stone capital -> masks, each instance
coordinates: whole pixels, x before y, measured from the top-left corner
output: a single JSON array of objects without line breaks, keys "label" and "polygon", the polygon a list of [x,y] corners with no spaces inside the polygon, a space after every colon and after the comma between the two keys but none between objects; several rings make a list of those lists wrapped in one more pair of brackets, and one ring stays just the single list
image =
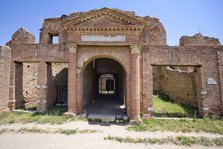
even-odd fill
[{"label": "stone capital", "polygon": [[66,45],[66,46],[69,52],[72,53],[76,53],[77,51],[77,45],[75,44],[69,43],[67,44]]},{"label": "stone capital", "polygon": [[141,45],[137,44],[131,44],[130,46],[131,50],[131,54],[139,54],[141,50]]}]

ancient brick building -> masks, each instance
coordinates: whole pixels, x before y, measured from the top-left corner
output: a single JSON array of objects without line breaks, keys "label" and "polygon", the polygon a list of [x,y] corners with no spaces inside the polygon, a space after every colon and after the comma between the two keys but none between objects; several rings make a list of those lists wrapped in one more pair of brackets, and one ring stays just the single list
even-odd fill
[{"label": "ancient brick building", "polygon": [[[166,45],[166,32],[164,27],[158,19],[153,17],[142,17],[136,16],[134,12],[124,11],[113,9],[103,8],[98,10],[94,10],[87,12],[80,12],[62,16],[58,18],[50,18],[45,20],[40,31],[40,39],[38,44],[35,43],[35,37],[25,29],[21,28],[12,36],[12,40],[7,43],[7,46],[0,47],[0,60],[1,64],[0,79],[0,110],[7,108],[11,110],[23,107],[28,103],[32,101],[36,106],[38,111],[43,111],[57,104],[63,104],[68,106],[67,114],[71,114],[75,115],[87,111],[92,108],[96,102],[103,102],[102,105],[95,108],[99,110],[105,108],[103,112],[111,110],[115,113],[120,106],[132,120],[136,119],[140,116],[140,112],[148,117],[152,116],[153,108],[153,91],[155,90],[164,92],[177,101],[197,107],[200,115],[204,116],[209,115],[214,115],[219,116],[223,114],[223,46],[221,46],[219,40],[215,38],[205,37],[200,34],[191,37],[183,36],[180,40],[180,46],[170,46]],[[115,104],[114,109],[110,109],[113,105],[111,104]]]}]

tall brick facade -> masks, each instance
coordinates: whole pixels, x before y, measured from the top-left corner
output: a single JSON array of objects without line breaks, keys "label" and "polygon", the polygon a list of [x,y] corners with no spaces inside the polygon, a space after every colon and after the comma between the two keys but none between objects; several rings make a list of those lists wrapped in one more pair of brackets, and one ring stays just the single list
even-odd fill
[{"label": "tall brick facade", "polygon": [[[40,34],[40,43],[34,44],[35,37],[23,28],[20,29],[13,35],[12,40],[7,43],[8,47],[0,47],[1,74],[0,102],[1,109],[6,108],[12,109],[23,107],[26,100],[26,96],[24,96],[24,82],[23,77],[27,63],[35,63],[36,67],[36,88],[36,102],[38,111],[43,111],[55,104],[55,96],[67,99],[68,109],[67,114],[75,115],[83,112],[87,101],[93,101],[97,96],[97,76],[103,73],[107,73],[114,74],[119,81],[119,86],[117,86],[118,98],[122,99],[128,116],[134,121],[140,119],[140,111],[147,117],[151,117],[153,110],[153,90],[158,87],[153,80],[154,71],[154,67],[194,67],[197,71],[190,77],[186,76],[182,80],[187,82],[184,87],[185,92],[187,92],[183,98],[177,98],[178,101],[193,105],[198,108],[199,114],[203,116],[212,115],[219,116],[223,114],[223,48],[217,38],[204,37],[200,33],[192,37],[183,36],[180,40],[180,46],[170,46],[166,45],[166,33],[164,27],[157,18],[136,16],[133,12],[123,11],[116,9],[101,8],[103,9],[75,13],[68,15],[64,15],[59,18],[53,18],[45,19]],[[64,83],[57,85],[56,80],[57,76],[53,77],[53,64],[62,63],[68,65],[68,69],[65,67],[67,79],[64,79]],[[180,97],[171,90],[171,86],[165,85],[169,81],[174,80],[174,77],[170,78],[164,77],[161,84],[163,89],[171,94],[173,98]],[[105,63],[96,63],[100,60],[106,59],[114,61],[110,66]],[[58,43],[54,43],[54,37],[58,37]],[[160,73],[156,76],[159,78],[166,73]],[[173,88],[177,88],[178,84],[174,84]],[[196,92],[192,92],[195,88]]]}]

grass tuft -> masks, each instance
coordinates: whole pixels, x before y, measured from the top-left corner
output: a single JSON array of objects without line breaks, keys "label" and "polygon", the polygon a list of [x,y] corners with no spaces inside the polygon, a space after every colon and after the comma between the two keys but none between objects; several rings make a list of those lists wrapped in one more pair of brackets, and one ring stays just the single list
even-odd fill
[{"label": "grass tuft", "polygon": [[50,133],[54,134],[56,133],[68,135],[77,134],[77,133],[80,134],[90,133],[94,133],[98,132],[95,130],[83,129],[84,130],[74,129],[43,129],[35,127],[30,128],[24,127],[23,128],[15,129],[8,129],[4,128],[0,129],[0,134],[7,133],[7,132],[16,133],[22,133],[20,134],[27,133],[47,133],[45,134]]},{"label": "grass tuft", "polygon": [[23,112],[8,112],[0,113],[0,126],[1,124],[20,123],[32,123],[34,122],[42,124],[47,124],[45,123],[54,124],[62,124],[66,122],[74,121],[79,120],[87,120],[78,116],[77,117],[69,116],[63,114],[66,110],[66,108],[62,107],[57,107],[55,108],[49,109],[49,110],[43,113],[39,113]]},{"label": "grass tuft", "polygon": [[203,132],[219,134],[223,134],[223,120],[213,119],[208,118],[206,119],[196,119],[195,121],[191,120],[182,119],[178,120],[172,120],[154,119],[145,119],[144,118],[143,123],[136,125],[130,125],[126,128],[129,130],[138,131],[164,131],[183,132]]},{"label": "grass tuft", "polygon": [[196,117],[196,108],[190,107],[191,106],[186,106],[176,102],[171,99],[166,95],[161,93],[155,93],[157,94],[153,95],[153,104],[154,110],[153,112],[154,116],[163,117],[177,117],[181,118],[186,117]]},{"label": "grass tuft", "polygon": [[157,138],[140,138],[122,137],[114,136],[114,137],[109,135],[108,137],[104,137],[104,140],[108,140],[115,141],[122,143],[130,143],[137,144],[135,143],[150,144],[165,144],[172,143],[176,145],[190,146],[196,144],[204,146],[223,146],[222,139],[223,141],[223,138],[217,138],[211,139],[213,138],[199,137],[195,137],[179,136],[175,137]]}]

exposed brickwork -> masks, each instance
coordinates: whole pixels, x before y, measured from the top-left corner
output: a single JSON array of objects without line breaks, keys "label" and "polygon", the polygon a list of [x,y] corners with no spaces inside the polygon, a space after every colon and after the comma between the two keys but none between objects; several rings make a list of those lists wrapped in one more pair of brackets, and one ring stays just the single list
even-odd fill
[{"label": "exposed brickwork", "polygon": [[78,111],[77,110],[77,79],[76,69],[77,65],[77,49],[76,45],[68,45],[69,52],[69,56],[68,71],[68,89],[68,113],[66,114],[72,114],[76,115]]},{"label": "exposed brickwork", "polygon": [[[202,46],[186,47],[180,47],[158,46],[144,46],[143,51],[143,69],[144,77],[143,84],[144,82],[143,88],[146,87],[152,88],[152,72],[151,65],[170,65],[197,66],[201,66],[201,84],[200,99],[198,102],[198,108],[201,115],[221,115],[221,101],[219,84],[218,71],[217,57],[217,53],[218,47],[206,47]],[[142,99],[152,103],[152,92],[149,88],[149,92],[144,91],[143,94],[146,94],[147,99]],[[217,83],[216,85],[207,84],[207,80],[209,77],[213,78]]]},{"label": "exposed brickwork", "polygon": [[11,54],[11,49],[8,47],[4,47],[0,46],[0,111],[2,110],[6,110],[8,108],[9,96],[9,88],[10,74],[10,70]]},{"label": "exposed brickwork", "polygon": [[26,43],[31,44],[35,43],[35,36],[30,33],[30,32],[23,28],[21,28],[15,32],[12,37],[12,40],[7,43],[6,45],[10,46],[10,47],[16,44],[24,44]]},{"label": "exposed brickwork", "polygon": [[[59,18],[50,18],[45,20],[40,33],[40,44],[34,44],[35,37],[30,33],[24,29],[20,29],[13,35],[12,39],[8,44],[12,47],[11,58],[11,63],[8,62],[8,56],[3,58],[3,63],[9,64],[4,66],[6,77],[10,68],[10,78],[8,83],[9,89],[9,108],[12,110],[24,106],[26,98],[23,91],[24,85],[25,78],[27,63],[36,63],[37,67],[37,110],[43,111],[55,104],[55,93],[56,84],[66,84],[66,81],[56,80],[59,78],[67,78],[68,82],[68,114],[75,115],[83,111],[84,99],[86,95],[85,87],[86,75],[84,72],[88,65],[94,60],[98,58],[108,58],[113,60],[120,64],[124,70],[125,74],[123,89],[124,91],[124,98],[127,114],[133,119],[138,119],[140,111],[147,117],[152,116],[153,108],[152,96],[153,94],[153,89],[161,88],[153,82],[153,66],[183,66],[199,68],[198,76],[201,82],[188,79],[183,80],[190,86],[184,89],[191,93],[188,95],[196,96],[190,87],[194,87],[194,82],[197,86],[197,101],[190,100],[190,104],[197,105],[200,115],[204,116],[211,115],[219,116],[223,113],[222,90],[223,79],[222,54],[223,48],[218,40],[214,38],[205,37],[200,34],[190,37],[183,36],[180,40],[180,46],[166,46],[166,32],[162,24],[158,19],[151,17],[141,17],[136,15],[132,12],[123,11],[116,9],[101,8],[103,9],[94,10],[87,12],[79,12],[68,15],[64,15]],[[68,70],[63,74],[59,68],[54,70],[54,63],[68,63]],[[52,44],[53,36],[59,36],[59,44]],[[85,41],[81,38],[86,35],[94,41]],[[7,93],[0,91],[1,95],[6,95]],[[134,49],[131,45],[140,46]],[[99,35],[103,40],[99,41]],[[55,71],[59,73],[57,78]],[[109,41],[115,39],[118,41]],[[164,88],[166,83],[162,84]],[[178,94],[173,94],[174,97]],[[121,39],[116,37],[123,37]],[[173,87],[177,88],[178,85]]]},{"label": "exposed brickwork", "polygon": [[[159,68],[159,72],[157,73],[158,75],[154,81],[154,87],[155,85],[154,91],[158,91],[164,93],[170,97],[172,99],[180,103],[182,103],[186,105],[190,105],[194,107],[198,107],[198,100],[199,98],[197,94],[200,94],[200,87],[197,85],[200,85],[200,78],[199,67],[181,67],[157,66],[153,66]],[[152,69],[156,69],[158,68],[154,68]]]},{"label": "exposed brickwork", "polygon": [[47,82],[48,78],[47,72],[48,72],[47,70],[48,66],[47,66],[48,64],[46,62],[42,61],[43,62],[39,62],[38,65],[37,83],[37,111],[42,112],[46,110],[47,108],[47,98],[48,86]]},{"label": "exposed brickwork", "polygon": [[138,45],[131,45],[131,120],[138,120],[140,115],[140,46]]},{"label": "exposed brickwork", "polygon": [[[79,48],[78,46],[77,65],[77,72],[80,77],[81,75],[80,79],[78,79],[79,82],[77,83],[80,88],[83,81],[82,78],[83,74],[84,76],[83,72],[88,63],[95,59],[96,58],[110,58],[116,61],[122,66],[125,71],[126,81],[126,103],[127,113],[131,114],[130,113],[131,103],[131,81],[130,83],[131,77],[131,60],[130,56],[131,56],[130,50],[130,46],[122,46],[118,47],[119,51],[118,49],[117,51],[117,46],[92,46],[94,47],[88,46],[80,46]],[[83,92],[82,89],[79,93],[80,97],[83,93]]]},{"label": "exposed brickwork", "polygon": [[25,107],[36,107],[37,93],[37,72],[38,63],[23,63],[23,94],[25,103]]},{"label": "exposed brickwork", "polygon": [[180,45],[183,46],[217,46],[221,45],[219,39],[211,37],[206,37],[199,33],[197,34],[196,34],[193,36],[182,36],[180,39]]},{"label": "exposed brickwork", "polygon": [[217,55],[218,53],[218,63],[219,75],[220,85],[219,83],[220,87],[221,97],[222,101],[221,99],[222,114],[223,116],[223,50],[218,50]]}]

